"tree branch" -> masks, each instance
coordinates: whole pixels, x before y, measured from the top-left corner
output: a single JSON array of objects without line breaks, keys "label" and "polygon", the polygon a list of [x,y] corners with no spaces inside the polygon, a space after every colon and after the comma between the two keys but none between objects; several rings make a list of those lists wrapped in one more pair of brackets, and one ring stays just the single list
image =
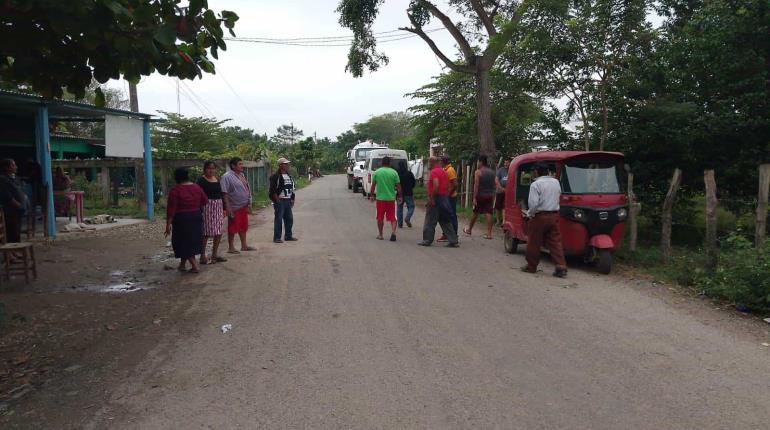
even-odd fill
[{"label": "tree branch", "polygon": [[[490,37],[497,35],[497,31],[492,20],[491,16],[487,14],[480,0],[471,0],[471,4],[474,10],[479,17],[479,18],[486,29]],[[496,7],[495,10],[493,13],[496,13]]]},{"label": "tree branch", "polygon": [[440,20],[457,42],[467,61],[470,63],[475,60],[475,53],[467,40],[462,33],[449,17],[442,12],[433,4],[429,1],[425,0],[417,0],[419,4],[426,8],[430,13]]},{"label": "tree branch", "polygon": [[422,29],[416,21],[410,16],[410,20],[415,28],[410,28],[404,27],[399,29],[418,35],[425,41],[434,53],[437,56],[453,71],[461,73],[474,73],[475,69],[469,66],[458,64],[447,57],[434,42]]},{"label": "tree branch", "polygon": [[503,28],[502,33],[498,34],[494,37],[490,36],[490,42],[483,53],[482,59],[484,63],[491,66],[504,49],[506,45],[510,42],[518,29],[518,25],[523,16],[526,12],[530,5],[531,0],[522,0],[508,23]]}]

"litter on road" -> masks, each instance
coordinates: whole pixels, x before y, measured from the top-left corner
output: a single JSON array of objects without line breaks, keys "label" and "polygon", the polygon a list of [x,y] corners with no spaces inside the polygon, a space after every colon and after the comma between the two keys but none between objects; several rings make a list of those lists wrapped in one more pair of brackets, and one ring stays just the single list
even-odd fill
[{"label": "litter on road", "polygon": [[232,330],[232,324],[225,324],[221,326],[221,330],[223,334],[228,332]]}]

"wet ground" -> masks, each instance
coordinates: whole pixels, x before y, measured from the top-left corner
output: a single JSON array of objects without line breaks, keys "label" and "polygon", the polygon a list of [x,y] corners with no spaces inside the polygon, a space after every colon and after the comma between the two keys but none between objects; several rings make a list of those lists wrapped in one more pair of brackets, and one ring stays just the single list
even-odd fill
[{"label": "wet ground", "polygon": [[199,291],[193,284],[181,289],[177,284],[181,276],[175,269],[177,264],[163,236],[161,223],[145,223],[101,231],[61,235],[53,245],[36,244],[40,279],[27,285],[18,281],[0,285],[0,310],[3,314],[0,336],[0,428],[4,421],[19,419],[19,415],[28,418],[31,425],[39,413],[55,414],[82,413],[85,407],[98,403],[113,370],[136,364],[163,337],[182,329],[187,316],[183,312]]}]

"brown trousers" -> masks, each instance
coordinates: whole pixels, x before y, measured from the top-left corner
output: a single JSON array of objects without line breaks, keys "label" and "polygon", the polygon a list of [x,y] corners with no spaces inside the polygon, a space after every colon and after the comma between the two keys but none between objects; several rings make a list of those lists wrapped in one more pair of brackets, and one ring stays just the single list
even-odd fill
[{"label": "brown trousers", "polygon": [[528,240],[526,250],[526,259],[529,269],[533,271],[537,269],[540,259],[541,248],[545,245],[549,251],[552,259],[557,268],[566,269],[566,262],[562,245],[559,221],[560,218],[558,213],[538,213],[528,222]]}]

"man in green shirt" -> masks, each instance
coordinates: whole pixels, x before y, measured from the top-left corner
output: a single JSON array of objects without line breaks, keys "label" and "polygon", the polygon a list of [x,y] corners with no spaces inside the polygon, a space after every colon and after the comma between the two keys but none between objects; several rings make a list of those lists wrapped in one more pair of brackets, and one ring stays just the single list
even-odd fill
[{"label": "man in green shirt", "polygon": [[386,156],[382,160],[382,166],[373,173],[371,190],[369,196],[370,201],[376,198],[377,215],[376,216],[379,234],[376,239],[383,240],[383,228],[385,217],[391,223],[392,229],[392,233],[390,237],[390,241],[396,241],[396,230],[397,226],[396,217],[396,200],[401,198],[401,187],[398,173],[391,166],[391,158]]}]

